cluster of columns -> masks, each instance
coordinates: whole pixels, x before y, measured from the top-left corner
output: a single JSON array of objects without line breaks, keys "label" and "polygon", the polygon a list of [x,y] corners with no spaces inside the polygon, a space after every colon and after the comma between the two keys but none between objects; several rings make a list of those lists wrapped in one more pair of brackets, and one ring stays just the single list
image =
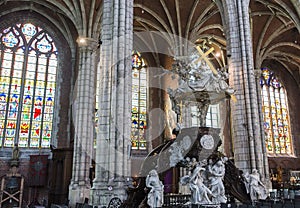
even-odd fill
[{"label": "cluster of columns", "polygon": [[[83,47],[80,51],[80,67],[77,84],[76,102],[73,104],[75,112],[75,139],[72,178],[69,191],[69,197],[71,205],[81,201],[85,198],[90,198],[90,204],[101,206],[107,206],[111,198],[116,196],[122,200],[126,198],[126,186],[130,183],[131,173],[130,161],[131,99],[131,56],[133,37],[133,0],[121,0],[115,1],[103,0],[103,18],[101,34],[102,44],[100,50],[100,69],[99,118],[97,140],[97,146],[95,156],[95,178],[93,182],[93,187],[90,186],[89,175],[93,149],[93,124],[95,84],[95,55],[93,47]],[[234,147],[234,160],[237,167],[245,171],[258,170],[264,178],[268,178],[268,167],[266,154],[264,150],[264,141],[261,126],[262,119],[259,115],[258,91],[254,71],[251,34],[249,16],[249,1],[229,0],[224,1],[216,0],[217,5],[224,11],[224,26],[227,39],[227,50],[230,78],[230,84],[236,91],[237,102],[231,102],[231,116]]]},{"label": "cluster of columns", "polygon": [[231,118],[232,124],[231,126],[233,138],[234,154],[234,162],[237,167],[246,172],[250,172],[254,169],[258,170],[262,177],[262,180],[268,183],[269,176],[269,172],[262,125],[263,121],[260,115],[260,104],[259,100],[261,99],[259,95],[260,89],[255,75],[253,54],[252,47],[252,32],[250,26],[249,6],[250,0],[243,1],[235,0],[226,0],[223,5],[226,15],[225,31],[227,40],[227,55],[229,67],[230,80],[230,85],[236,90],[235,95],[238,101],[234,102],[231,102]]},{"label": "cluster of columns", "polygon": [[91,185],[89,176],[90,174],[91,163],[93,156],[94,123],[93,121],[95,106],[95,88],[93,87],[95,84],[96,64],[96,57],[98,44],[98,40],[82,37],[78,40],[79,50],[79,70],[73,93],[72,116],[74,127],[74,145],[72,169],[72,178],[69,187],[69,197],[71,205],[75,205],[76,202],[83,202],[85,198],[89,198]]},{"label": "cluster of columns", "polygon": [[126,199],[126,186],[130,183],[131,179],[130,170],[130,156],[131,142],[130,138],[131,124],[131,57],[133,38],[133,0],[123,0],[117,1],[103,0],[103,21],[101,35],[102,44],[100,54],[100,72],[99,117],[97,140],[96,163],[95,171],[96,173],[91,194],[92,203],[102,206],[108,205],[110,199],[116,196],[122,200]]},{"label": "cluster of columns", "polygon": [[126,187],[130,180],[130,162],[129,157],[130,143],[131,119],[131,57],[133,33],[133,0],[123,0],[117,1],[103,0],[103,18],[101,32],[100,63],[99,102],[99,120],[98,125],[99,131],[96,142],[97,146],[95,154],[95,177],[92,188],[89,176],[92,158],[93,160],[94,121],[95,99],[96,79],[95,79],[97,68],[96,60],[98,41],[91,38],[85,37],[78,41],[80,50],[79,67],[79,73],[75,84],[73,108],[73,117],[75,129],[74,148],[72,175],[71,182],[69,188],[69,195],[70,205],[74,206],[88,198],[90,203],[101,206],[107,206],[111,198],[115,196],[124,200],[126,196]]}]

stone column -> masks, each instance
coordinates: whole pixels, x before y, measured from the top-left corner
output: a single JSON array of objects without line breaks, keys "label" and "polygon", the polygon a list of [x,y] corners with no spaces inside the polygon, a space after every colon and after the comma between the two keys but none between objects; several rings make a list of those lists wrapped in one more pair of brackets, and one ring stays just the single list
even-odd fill
[{"label": "stone column", "polygon": [[261,140],[262,150],[262,158],[264,175],[263,175],[262,179],[264,179],[264,183],[267,187],[268,188],[272,188],[272,184],[270,178],[269,168],[267,152],[265,138],[264,126],[263,128],[264,123],[262,107],[262,98],[261,92],[260,79],[262,75],[262,73],[261,69],[255,69],[254,72],[256,82],[257,96],[257,101],[259,108],[258,107],[259,113],[259,124],[261,128],[260,131]]},{"label": "stone column", "polygon": [[130,139],[131,123],[131,57],[133,33],[133,0],[103,0],[103,20],[101,36],[102,43],[100,53],[100,70],[99,117],[99,132],[97,136],[96,162],[95,171],[95,178],[93,182],[93,187],[91,191],[92,205],[107,206],[109,202],[113,197],[117,197],[123,201],[126,197],[126,187],[131,178],[130,155],[131,143]]},{"label": "stone column", "polygon": [[94,119],[95,99],[94,95],[95,89],[94,79],[96,70],[95,58],[98,41],[90,38],[81,37],[78,39],[79,51],[79,69],[77,79],[75,81],[75,85],[73,95],[72,113],[74,128],[74,149],[73,154],[72,177],[69,189],[69,195],[70,205],[74,206],[77,202],[82,203],[85,198],[89,198],[90,194],[90,184],[89,173],[91,165],[92,154],[93,150]]},{"label": "stone column", "polygon": [[227,13],[224,26],[227,40],[227,54],[229,66],[229,76],[230,85],[236,90],[235,94],[237,101],[235,102],[231,101],[231,117],[232,123],[234,154],[234,160],[237,167],[245,171],[250,171],[256,168],[263,177],[265,173],[263,167],[262,148],[266,148],[262,145],[261,128],[259,118],[259,107],[257,100],[257,88],[254,73],[254,68],[252,46],[252,41],[249,16],[249,0],[242,1],[238,0],[226,0],[222,5],[225,13]]}]

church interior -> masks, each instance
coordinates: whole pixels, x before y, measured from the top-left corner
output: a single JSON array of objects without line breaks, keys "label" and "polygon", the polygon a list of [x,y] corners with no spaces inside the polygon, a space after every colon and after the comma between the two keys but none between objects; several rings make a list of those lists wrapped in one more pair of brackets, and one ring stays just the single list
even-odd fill
[{"label": "church interior", "polygon": [[[179,139],[181,131],[194,134],[184,129],[197,129],[201,126],[218,129],[220,140],[219,150],[241,171],[250,172],[256,168],[268,190],[293,190],[294,195],[300,197],[300,107],[300,40],[300,0],[110,0],[0,0],[0,170],[1,184],[0,207],[30,207],[36,205],[48,207],[52,204],[67,204],[72,207],[87,200],[90,205],[105,207],[115,198],[125,201],[127,187],[137,187],[142,167],[155,167],[150,157],[165,151],[161,146],[174,138],[175,132]],[[186,189],[180,185],[181,169],[172,168],[159,173],[164,185],[165,195],[186,193]],[[180,103],[172,102],[172,92],[183,90],[188,82],[192,90],[212,88],[216,91],[226,91],[222,98],[207,93],[205,98],[192,97],[181,97]],[[205,76],[201,72],[186,71],[185,64],[190,67],[197,63],[198,69],[205,66],[211,75],[206,81],[197,82]],[[218,80],[219,85],[213,86],[211,79]],[[198,102],[186,102],[189,98]]]}]

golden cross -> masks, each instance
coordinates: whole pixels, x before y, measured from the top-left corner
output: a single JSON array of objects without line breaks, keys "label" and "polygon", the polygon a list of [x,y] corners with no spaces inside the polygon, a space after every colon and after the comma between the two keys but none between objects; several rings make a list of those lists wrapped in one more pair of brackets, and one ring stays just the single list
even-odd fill
[{"label": "golden cross", "polygon": [[183,104],[182,99],[179,104],[176,104],[179,106],[180,110],[179,123],[182,123],[182,110],[185,105]]},{"label": "golden cross", "polygon": [[200,55],[200,57],[195,61],[198,62],[202,60],[202,59],[207,63],[209,67],[216,76],[218,73],[217,71],[212,64],[208,59],[207,57],[210,53],[214,51],[214,48],[212,47],[207,51],[204,53],[198,45],[196,48],[198,51]]},{"label": "golden cross", "polygon": [[[218,73],[218,72],[214,67],[210,61],[209,61],[207,57],[213,50],[214,52],[214,48],[212,47],[207,51],[204,53],[198,45],[196,48],[198,51],[200,55],[200,57],[195,61],[197,62],[201,61],[203,59],[208,65],[211,70],[212,70],[213,74],[217,75]],[[237,101],[236,97],[232,94],[233,95],[230,95],[233,101],[235,102]],[[223,62],[225,62],[224,59]]]}]

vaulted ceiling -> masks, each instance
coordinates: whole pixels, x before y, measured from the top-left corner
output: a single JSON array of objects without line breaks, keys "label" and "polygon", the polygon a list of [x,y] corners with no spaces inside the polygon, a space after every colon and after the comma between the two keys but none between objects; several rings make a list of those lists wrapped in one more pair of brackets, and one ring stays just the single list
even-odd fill
[{"label": "vaulted ceiling", "polygon": [[[134,0],[134,30],[136,35],[136,39],[147,40],[148,47],[152,45],[156,47],[160,47],[152,37],[147,38],[141,34],[157,31],[164,33],[166,45],[171,48],[171,52],[166,46],[162,53],[173,55],[182,55],[186,52],[180,48],[174,49],[174,44],[180,44],[186,41],[208,47],[214,47],[215,49],[211,56],[215,64],[222,67],[225,63],[218,57],[219,51],[226,55],[226,39],[222,19],[224,12],[216,5],[225,1],[212,0]],[[255,68],[259,68],[264,66],[284,68],[295,77],[295,80],[300,80],[300,2],[297,0],[250,0],[250,7],[254,60]],[[31,12],[39,13],[55,24],[68,40],[73,40],[80,35],[89,37],[98,38],[101,30],[102,6],[102,0],[0,0],[0,18],[7,13],[27,10]]]},{"label": "vaulted ceiling", "polygon": [[[192,1],[174,0],[160,0],[153,1],[135,0],[134,9],[134,29],[136,33],[136,39],[142,39],[145,44],[145,48],[149,47],[153,49],[157,49],[158,52],[167,56],[184,56],[191,52],[193,44],[200,45],[206,49],[213,47],[214,51],[210,55],[211,61],[218,67],[224,67],[224,64],[220,55],[222,50],[223,58],[226,54],[226,44],[225,35],[223,29],[220,11],[215,3],[210,0],[196,0]],[[161,39],[151,33],[148,38],[148,32],[159,31],[163,37]]]},{"label": "vaulted ceiling", "polygon": [[270,1],[262,0],[256,0],[250,2],[250,11],[252,28],[254,60],[256,68],[265,67],[269,67],[275,69],[287,70],[294,78],[299,86],[300,74],[300,17],[299,13],[300,7],[300,2],[296,5],[291,4],[294,1],[284,0],[274,0]]},{"label": "vaulted ceiling", "polygon": [[[217,1],[207,0],[195,0],[191,1],[177,0],[159,0],[153,1],[139,0],[135,0],[134,9],[134,27],[135,31],[159,31],[177,35],[193,43],[213,47],[216,49],[212,54],[211,58],[218,67],[222,67],[223,63],[217,55],[221,48],[224,57],[226,53],[226,40],[222,18],[223,13],[217,5]],[[300,2],[296,0],[252,0],[250,3],[250,16],[252,33],[254,65],[255,68],[268,67],[274,69],[279,68],[283,68],[289,72],[300,85],[300,6]],[[174,40],[169,42],[173,44],[177,42]],[[175,36],[169,36],[171,40]]]}]

